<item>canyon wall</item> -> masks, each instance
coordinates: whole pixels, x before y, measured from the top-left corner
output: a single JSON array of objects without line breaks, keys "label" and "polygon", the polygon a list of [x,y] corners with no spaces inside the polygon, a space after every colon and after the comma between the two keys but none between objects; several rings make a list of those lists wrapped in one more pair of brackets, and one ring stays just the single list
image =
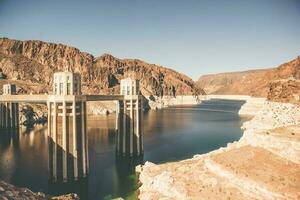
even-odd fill
[{"label": "canyon wall", "polygon": [[267,97],[269,100],[283,102],[290,102],[292,103],[299,102],[300,74],[300,56],[295,59],[281,65],[276,68],[265,69],[261,70],[255,70],[239,72],[225,73],[201,76],[197,82],[198,86],[204,89],[208,94],[245,95],[260,97]]},{"label": "canyon wall", "polygon": [[270,88],[267,97],[270,100],[274,101],[287,103],[287,102],[296,104],[300,104],[300,80],[292,79],[283,79],[285,80],[280,80],[274,81],[270,83]]},{"label": "canyon wall", "polygon": [[203,90],[196,85],[193,80],[185,75],[162,66],[147,63],[137,59],[119,59],[107,54],[97,57],[79,50],[73,47],[64,45],[32,40],[33,41],[22,41],[5,38],[0,38],[0,68],[7,79],[25,81],[27,86],[23,87],[19,84],[20,92],[42,93],[51,91],[52,81],[52,76],[54,72],[63,71],[67,65],[71,71],[79,72],[82,78],[83,92],[87,94],[91,93],[96,94],[115,94],[119,93],[119,87],[120,79],[127,77],[132,77],[140,80],[141,90],[142,94],[146,96],[158,96],[197,95],[204,94]]}]

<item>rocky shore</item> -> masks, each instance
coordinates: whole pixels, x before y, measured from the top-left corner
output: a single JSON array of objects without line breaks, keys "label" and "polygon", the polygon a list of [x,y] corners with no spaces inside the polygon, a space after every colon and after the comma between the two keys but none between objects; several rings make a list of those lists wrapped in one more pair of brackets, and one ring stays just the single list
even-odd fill
[{"label": "rocky shore", "polygon": [[50,196],[40,192],[36,193],[35,193],[30,190],[26,188],[18,188],[14,186],[3,181],[0,181],[0,200],[79,200],[79,197],[75,194],[71,194],[59,196],[56,197]]},{"label": "rocky shore", "polygon": [[294,104],[270,102],[264,99],[248,98],[246,102],[242,107],[240,111],[240,115],[251,115],[252,119],[243,124],[244,133],[240,140],[234,143],[228,144],[226,148],[222,148],[206,154],[200,155],[196,155],[191,159],[157,165],[149,162],[142,166],[137,167],[137,170],[140,174],[139,179],[142,185],[139,189],[139,199],[147,200],[164,199],[253,199],[300,199],[300,107]]},{"label": "rocky shore", "polygon": [[[200,104],[201,102],[202,97],[200,96],[185,95],[175,96],[164,96],[160,97],[151,95],[153,96],[145,96],[144,103],[144,107],[146,110],[149,109],[153,109],[153,110],[165,108],[170,106],[183,105],[191,105]],[[87,107],[87,110],[90,115],[98,115],[109,114],[115,112],[116,112],[116,102],[112,101],[108,101],[106,102],[90,102]]]},{"label": "rocky shore", "polygon": [[185,95],[181,95],[177,96],[164,96],[160,97],[156,96],[149,97],[151,96],[146,96],[147,101],[148,99],[148,104],[151,110],[152,109],[160,109],[171,106],[182,105],[191,105],[200,104],[201,102],[201,96]]}]

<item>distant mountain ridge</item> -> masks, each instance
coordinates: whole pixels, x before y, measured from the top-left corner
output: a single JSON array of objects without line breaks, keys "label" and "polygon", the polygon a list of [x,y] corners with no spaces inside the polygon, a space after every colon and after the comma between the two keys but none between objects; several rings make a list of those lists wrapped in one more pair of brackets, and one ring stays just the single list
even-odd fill
[{"label": "distant mountain ridge", "polygon": [[245,90],[244,86],[236,87],[235,88],[235,84],[245,82],[246,79],[250,79],[252,77],[263,76],[271,69],[260,69],[258,70],[252,70],[244,71],[232,72],[213,74],[204,75],[199,78],[197,82],[197,84],[201,87],[209,94],[239,94],[243,95],[245,94],[249,94],[249,90]]},{"label": "distant mountain ridge", "polygon": [[[300,78],[300,56],[299,56],[293,60],[283,64],[275,68],[237,72],[214,74],[201,76],[197,82],[198,86],[202,88],[209,94],[227,94],[244,95],[248,95],[262,97],[268,97],[268,99],[273,100],[287,102],[292,101],[292,102],[297,101],[298,96],[300,95],[300,91],[295,88],[300,88],[299,82]],[[295,98],[293,101],[291,98]]]},{"label": "distant mountain ridge", "polygon": [[197,95],[204,94],[204,91],[196,85],[192,79],[185,75],[168,68],[135,59],[119,59],[107,54],[103,54],[102,56],[96,57],[88,53],[82,52],[79,49],[65,45],[33,40],[25,41],[16,40],[5,38],[0,38],[0,67],[8,79],[12,79],[40,85],[40,87],[30,87],[29,90],[19,85],[24,92],[30,92],[41,93],[50,91],[52,83],[52,76],[54,72],[62,71],[67,64],[72,71],[77,72],[81,74],[83,86],[83,93],[89,93],[104,94],[113,93],[115,94],[119,92],[119,84],[121,78],[128,77],[133,77],[140,80],[142,94],[147,95],[161,96],[168,95],[172,96],[183,95]]}]

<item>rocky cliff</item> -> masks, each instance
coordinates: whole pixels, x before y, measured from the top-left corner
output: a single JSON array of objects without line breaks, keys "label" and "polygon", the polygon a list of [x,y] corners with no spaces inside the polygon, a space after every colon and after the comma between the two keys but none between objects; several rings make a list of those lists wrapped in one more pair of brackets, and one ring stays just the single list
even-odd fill
[{"label": "rocky cliff", "polygon": [[[275,199],[286,200],[295,200],[300,198],[300,107],[294,104],[273,102],[266,101],[262,99],[258,99],[250,98],[242,107],[240,113],[248,115],[256,114],[251,120],[243,124],[244,133],[239,141],[229,144],[225,147],[202,155],[195,155],[193,158],[176,162],[166,163],[157,165],[146,161],[145,165],[137,167],[137,170],[140,174],[139,179],[142,185],[139,189],[139,199],[147,200],[158,199],[208,199],[267,200]],[[248,110],[252,108],[255,110]]]},{"label": "rocky cliff", "polygon": [[[300,79],[300,56],[295,59],[289,62],[283,64],[275,68],[266,69],[262,70],[256,70],[240,72],[226,73],[217,74],[209,75],[202,76],[197,82],[198,86],[203,88],[207,93],[216,94],[231,94],[248,95],[262,97],[268,97],[273,100],[274,90],[274,81],[291,79],[298,80]],[[284,87],[289,90],[287,93],[292,93],[293,87]],[[276,87],[278,90],[279,84],[281,83],[277,82]],[[280,98],[275,98],[278,100]]]},{"label": "rocky cliff", "polygon": [[[207,94],[224,94],[237,95],[235,94],[243,95],[266,94],[268,89],[266,87],[267,83],[264,79],[265,74],[270,70],[250,70],[252,71],[232,72],[227,73],[213,74],[205,75],[201,76],[197,82],[198,86],[203,87]],[[261,86],[258,91],[252,87],[253,81],[257,77],[261,78],[260,82],[265,82]]]},{"label": "rocky cliff", "polygon": [[282,80],[277,80],[271,83],[270,82],[270,86],[267,98],[270,100],[274,101],[287,103],[288,102],[296,104],[300,104],[300,80],[290,79],[286,79]]},{"label": "rocky cliff", "polygon": [[17,80],[24,81],[28,84],[37,85],[37,87],[24,87],[20,84],[21,92],[27,92],[42,93],[50,91],[52,82],[52,73],[64,70],[65,66],[69,66],[71,71],[79,72],[82,76],[83,88],[83,93],[109,94],[107,93],[119,93],[119,80],[125,77],[133,77],[141,81],[141,86],[142,94],[148,96],[152,95],[157,96],[162,96],[166,95],[170,96],[185,95],[198,95],[204,93],[202,89],[195,85],[192,79],[173,70],[160,66],[135,59],[119,59],[107,54],[97,57],[79,50],[75,48],[61,44],[56,44],[39,41],[21,41],[4,38],[0,38],[0,67],[7,78]]}]

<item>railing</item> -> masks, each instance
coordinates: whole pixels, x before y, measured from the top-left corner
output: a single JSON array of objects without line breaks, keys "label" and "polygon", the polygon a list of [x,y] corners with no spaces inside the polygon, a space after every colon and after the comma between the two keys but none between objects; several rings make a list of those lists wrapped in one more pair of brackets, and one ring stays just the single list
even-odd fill
[{"label": "railing", "polygon": [[66,101],[73,101],[77,99],[79,100],[90,101],[106,101],[123,100],[125,96],[121,95],[64,95],[16,95],[0,95],[0,102],[4,102],[21,103],[45,103],[49,100]]}]

